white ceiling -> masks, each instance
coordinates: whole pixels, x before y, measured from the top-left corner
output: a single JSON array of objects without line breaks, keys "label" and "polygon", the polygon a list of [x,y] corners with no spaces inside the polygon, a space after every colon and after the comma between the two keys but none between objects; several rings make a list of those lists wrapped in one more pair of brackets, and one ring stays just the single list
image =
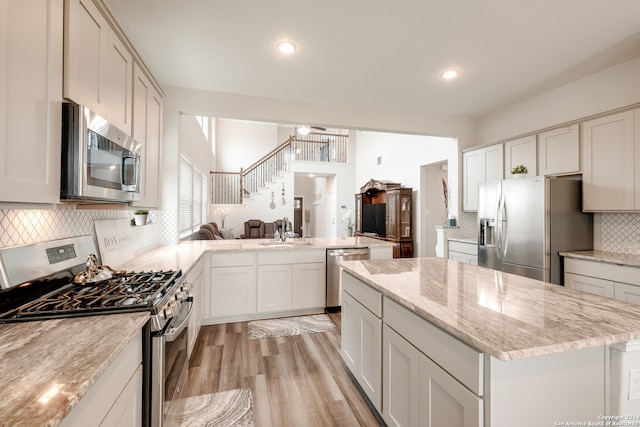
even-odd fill
[{"label": "white ceiling", "polygon": [[[160,83],[160,84],[329,105],[441,116],[480,117],[492,111],[640,55],[640,0],[634,0],[225,0],[104,0]],[[284,57],[276,51],[276,43],[284,38],[292,40],[299,46],[294,56]],[[456,81],[444,81],[438,76],[446,67],[458,67],[462,74]]]}]

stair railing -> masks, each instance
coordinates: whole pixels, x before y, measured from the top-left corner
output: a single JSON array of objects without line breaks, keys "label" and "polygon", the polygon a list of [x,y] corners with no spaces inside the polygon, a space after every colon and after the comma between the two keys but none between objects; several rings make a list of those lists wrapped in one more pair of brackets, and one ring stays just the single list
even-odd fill
[{"label": "stair railing", "polygon": [[291,136],[284,142],[261,158],[245,170],[241,169],[240,172],[224,172],[210,171],[212,197],[211,204],[242,204],[245,197],[267,187],[275,178],[288,170],[290,161],[301,161],[346,163],[348,151],[348,136],[339,134],[312,133],[302,136]]}]

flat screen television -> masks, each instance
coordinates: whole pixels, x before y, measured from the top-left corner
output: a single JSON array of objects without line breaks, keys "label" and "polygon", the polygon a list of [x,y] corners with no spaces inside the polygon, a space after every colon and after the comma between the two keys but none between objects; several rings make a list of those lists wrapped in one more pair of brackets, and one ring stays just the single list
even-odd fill
[{"label": "flat screen television", "polygon": [[362,204],[362,232],[374,234],[378,236],[385,237],[386,233],[385,227],[386,221],[385,214],[386,216],[386,204],[380,203],[382,204]]}]

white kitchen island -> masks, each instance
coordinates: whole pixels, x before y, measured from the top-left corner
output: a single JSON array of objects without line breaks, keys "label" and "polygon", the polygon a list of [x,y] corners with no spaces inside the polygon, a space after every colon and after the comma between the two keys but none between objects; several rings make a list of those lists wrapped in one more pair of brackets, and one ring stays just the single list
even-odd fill
[{"label": "white kitchen island", "polygon": [[640,312],[640,306],[567,289],[563,287],[442,258],[411,259],[343,262],[342,355],[355,379],[388,425],[421,426],[533,427],[571,425],[640,425],[640,395],[635,396],[634,375],[640,376]]}]

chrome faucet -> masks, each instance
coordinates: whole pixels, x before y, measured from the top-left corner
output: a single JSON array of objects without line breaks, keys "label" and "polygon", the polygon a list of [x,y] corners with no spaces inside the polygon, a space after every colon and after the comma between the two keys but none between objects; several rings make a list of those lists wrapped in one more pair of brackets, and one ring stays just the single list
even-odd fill
[{"label": "chrome faucet", "polygon": [[281,238],[283,242],[286,241],[286,240],[288,236],[288,218],[285,216],[282,221],[282,233]]}]

